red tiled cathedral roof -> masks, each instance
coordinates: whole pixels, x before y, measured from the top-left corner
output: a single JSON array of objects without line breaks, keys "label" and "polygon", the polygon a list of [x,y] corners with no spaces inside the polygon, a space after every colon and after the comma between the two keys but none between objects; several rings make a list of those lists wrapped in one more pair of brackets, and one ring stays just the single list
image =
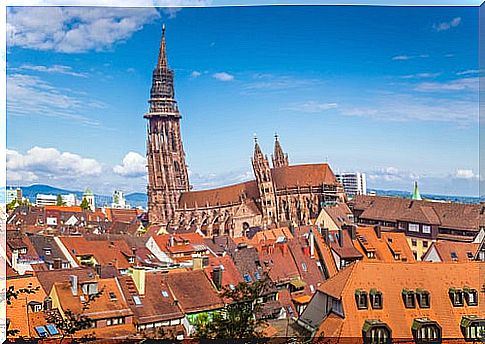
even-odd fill
[{"label": "red tiled cathedral roof", "polygon": [[277,189],[292,188],[299,186],[302,187],[315,186],[319,186],[323,184],[330,185],[334,185],[338,183],[334,174],[328,164],[324,163],[322,164],[308,164],[278,167],[271,169],[273,181]]}]

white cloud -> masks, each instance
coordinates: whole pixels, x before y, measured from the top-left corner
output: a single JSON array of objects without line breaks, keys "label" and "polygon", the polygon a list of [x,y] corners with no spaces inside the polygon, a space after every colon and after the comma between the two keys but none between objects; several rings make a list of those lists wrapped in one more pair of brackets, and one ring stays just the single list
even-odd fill
[{"label": "white cloud", "polygon": [[283,91],[296,88],[298,89],[312,87],[322,83],[322,80],[316,79],[301,79],[286,75],[260,74],[255,74],[252,81],[248,83],[244,86],[244,92],[249,93],[253,92],[268,91]]},{"label": "white cloud", "polygon": [[456,17],[451,20],[452,21],[437,23],[433,24],[433,28],[434,30],[439,32],[442,31],[446,31],[454,27],[456,27],[460,24],[462,20],[461,17]]},{"label": "white cloud", "polygon": [[405,181],[407,182],[419,179],[419,176],[409,171],[404,171],[394,167],[387,167],[381,168],[366,173],[369,180],[375,183],[382,182],[390,182]]},{"label": "white cloud", "polygon": [[315,101],[311,100],[313,101],[309,101],[301,103],[296,103],[292,104],[288,107],[287,107],[282,110],[286,110],[293,111],[303,113],[320,113],[329,110],[338,108],[338,104],[336,103],[321,102]]},{"label": "white cloud", "polygon": [[121,176],[130,178],[134,178],[144,176],[146,176],[147,172],[146,166],[147,162],[145,157],[144,157],[138,153],[134,152],[129,152],[124,157],[121,165],[117,165],[113,167],[113,172]]},{"label": "white cloud", "polygon": [[109,49],[113,44],[130,38],[133,33],[139,30],[146,24],[153,21],[160,16],[155,8],[114,8],[92,7],[9,7],[7,11],[7,22],[6,26],[7,36],[7,45],[39,50],[51,50],[68,53],[77,53],[92,50],[99,51]]},{"label": "white cloud", "polygon": [[458,169],[454,175],[455,178],[462,179],[476,179],[479,177],[470,169]]},{"label": "white cloud", "polygon": [[242,170],[232,171],[224,173],[216,174],[218,173],[209,173],[203,174],[195,172],[190,170],[188,171],[191,184],[194,184],[195,189],[201,189],[214,188],[233,184],[243,182],[249,180],[254,179],[254,174],[250,171]]},{"label": "white cloud", "polygon": [[29,182],[41,179],[68,179],[75,180],[80,177],[87,176],[100,176],[102,169],[101,164],[94,159],[84,158],[79,155],[68,152],[61,152],[54,148],[44,148],[36,146],[28,150],[26,154],[19,153],[18,151],[7,149],[6,154],[6,158],[7,180]]},{"label": "white cloud", "polygon": [[420,55],[400,55],[394,56],[393,55],[392,60],[399,61],[404,61],[419,58],[427,58],[430,56],[427,54],[422,54]]},{"label": "white cloud", "polygon": [[191,77],[193,78],[197,78],[202,75],[202,73],[198,71],[194,71],[191,73]]},{"label": "white cloud", "polygon": [[477,74],[481,71],[480,70],[470,69],[471,70],[466,70],[458,72],[455,74],[460,76],[462,75]]},{"label": "white cloud", "polygon": [[412,79],[429,78],[434,78],[442,74],[440,73],[429,73],[424,72],[426,73],[420,73],[405,75],[400,78],[405,79]]},{"label": "white cloud", "polygon": [[454,123],[460,127],[465,127],[477,123],[478,119],[478,107],[477,103],[473,101],[449,99],[439,99],[439,101],[432,97],[423,97],[400,94],[390,94],[374,100],[372,105],[354,106],[340,106],[339,110],[342,115],[365,117],[377,120],[400,122],[415,121],[443,122]]},{"label": "white cloud", "polygon": [[70,90],[57,88],[46,82],[39,77],[21,74],[12,74],[7,76],[7,111],[8,115],[23,116],[41,116],[61,118],[78,122],[87,125],[91,125],[96,126],[100,124],[96,121],[78,113],[87,108],[102,108],[106,105],[102,103],[81,98]]},{"label": "white cloud", "polygon": [[234,80],[234,76],[226,72],[217,72],[219,73],[215,73],[212,75],[213,77],[214,78],[221,81],[230,81]]},{"label": "white cloud", "polygon": [[58,65],[47,66],[39,65],[25,64],[17,68],[19,70],[30,70],[39,72],[52,73],[63,74],[77,77],[81,77],[86,78],[88,74],[84,73],[74,72],[70,66]]},{"label": "white cloud", "polygon": [[420,91],[430,92],[435,91],[478,91],[479,85],[479,77],[469,77],[467,78],[462,78],[444,82],[425,82],[418,84],[415,88],[415,90]]}]

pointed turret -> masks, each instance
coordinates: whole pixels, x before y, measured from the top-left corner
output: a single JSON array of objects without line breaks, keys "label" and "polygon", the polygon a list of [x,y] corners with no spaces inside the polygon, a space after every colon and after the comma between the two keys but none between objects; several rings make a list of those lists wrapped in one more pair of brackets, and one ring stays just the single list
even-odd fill
[{"label": "pointed turret", "polygon": [[260,159],[263,158],[264,160],[264,156],[258,142],[258,140],[256,136],[254,138],[255,143],[254,150],[253,158],[255,161]]},{"label": "pointed turret", "polygon": [[415,181],[413,194],[412,197],[413,200],[422,200],[419,190],[417,181]]},{"label": "pointed turret", "polygon": [[288,159],[288,155],[284,153],[280,143],[279,138],[277,134],[275,134],[275,139],[274,154],[272,155],[273,167],[275,168],[289,165]]},{"label": "pointed turret", "polygon": [[167,56],[166,51],[165,32],[165,24],[163,24],[162,29],[162,35],[159,52],[158,63],[158,68],[166,68],[167,66]]}]

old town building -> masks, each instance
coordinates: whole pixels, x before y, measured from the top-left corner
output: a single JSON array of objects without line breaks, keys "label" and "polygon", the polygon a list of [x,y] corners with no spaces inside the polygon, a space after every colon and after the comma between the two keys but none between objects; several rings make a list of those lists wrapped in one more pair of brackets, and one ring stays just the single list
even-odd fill
[{"label": "old town building", "polygon": [[268,158],[263,153],[256,139],[252,163],[255,180],[209,190],[191,191],[180,130],[180,115],[174,93],[174,74],[167,64],[165,29],[163,29],[158,62],[153,73],[149,112],[144,116],[148,121],[147,158],[148,166],[148,206],[150,223],[161,225],[163,230],[186,229],[198,230],[206,236],[219,235],[242,236],[249,227],[270,227],[289,223],[308,224],[310,220],[316,218],[324,204],[334,203],[343,198],[343,190],[328,164],[289,165],[288,155],[284,153],[277,135],[271,167]]}]

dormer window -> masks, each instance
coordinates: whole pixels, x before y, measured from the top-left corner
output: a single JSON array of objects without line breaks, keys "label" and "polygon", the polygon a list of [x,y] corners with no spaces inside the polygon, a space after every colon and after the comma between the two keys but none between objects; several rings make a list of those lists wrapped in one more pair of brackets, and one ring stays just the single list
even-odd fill
[{"label": "dormer window", "polygon": [[109,296],[111,301],[113,301],[117,300],[116,294],[113,292],[109,292]]},{"label": "dormer window", "polygon": [[477,306],[478,304],[478,293],[476,289],[465,287],[464,290],[464,294],[466,302],[468,306]]},{"label": "dormer window", "polygon": [[430,308],[430,295],[428,291],[423,289],[417,289],[416,292],[416,297],[420,308]]},{"label": "dormer window", "polygon": [[466,341],[476,342],[485,339],[485,318],[481,318],[475,315],[466,315],[462,317],[460,325],[461,331]]},{"label": "dormer window", "polygon": [[442,333],[441,328],[436,321],[431,320],[427,318],[418,318],[414,320],[412,326],[412,333],[416,344],[431,343],[441,343],[441,335]]},{"label": "dormer window", "polygon": [[370,259],[374,259],[376,258],[375,253],[374,251],[367,251],[367,257]]},{"label": "dormer window", "polygon": [[402,296],[404,304],[406,308],[415,308],[415,292],[412,290],[407,289],[403,289],[402,292]]},{"label": "dormer window", "polygon": [[355,293],[355,297],[358,310],[359,309],[367,309],[368,307],[368,302],[367,293],[366,291],[361,289],[357,289]]},{"label": "dormer window", "polygon": [[464,305],[464,298],[463,291],[460,289],[454,288],[450,288],[449,291],[449,296],[452,303],[454,307],[460,307]]},{"label": "dormer window", "polygon": [[364,323],[362,330],[362,333],[364,344],[381,344],[392,343],[391,332],[390,328],[383,322],[381,320],[367,319]]},{"label": "dormer window", "polygon": [[377,290],[378,289],[371,289],[369,294],[370,300],[371,305],[373,309],[382,309],[383,307],[383,305],[382,292]]}]

